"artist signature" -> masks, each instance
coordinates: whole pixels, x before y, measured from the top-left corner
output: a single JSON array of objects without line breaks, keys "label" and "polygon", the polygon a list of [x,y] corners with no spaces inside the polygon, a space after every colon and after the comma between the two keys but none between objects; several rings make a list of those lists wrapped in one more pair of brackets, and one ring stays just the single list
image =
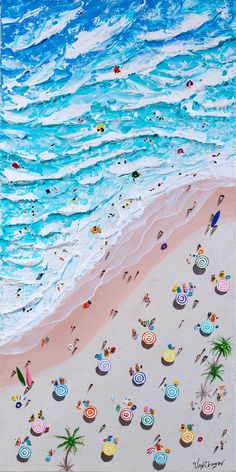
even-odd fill
[{"label": "artist signature", "polygon": [[207,460],[202,460],[198,459],[198,460],[193,462],[195,469],[203,470],[208,468],[213,470],[214,469],[219,466],[221,466],[224,464],[225,460],[216,462],[211,462]]}]

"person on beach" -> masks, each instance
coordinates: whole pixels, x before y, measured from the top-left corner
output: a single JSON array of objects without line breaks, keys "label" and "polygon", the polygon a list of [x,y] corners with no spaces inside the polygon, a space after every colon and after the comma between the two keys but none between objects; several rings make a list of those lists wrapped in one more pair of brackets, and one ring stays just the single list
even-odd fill
[{"label": "person on beach", "polygon": [[110,251],[106,254],[105,259],[106,261],[108,257],[109,257],[110,253]]},{"label": "person on beach", "polygon": [[225,197],[226,196],[222,194],[220,195],[219,196],[217,205],[219,206],[221,204]]},{"label": "person on beach", "polygon": [[16,370],[14,368],[11,374],[11,378],[16,374]]},{"label": "person on beach", "polygon": [[93,386],[93,384],[91,383],[88,388],[87,393],[90,391]]},{"label": "person on beach", "polygon": [[203,357],[201,363],[202,364],[203,363],[207,360],[208,356],[206,355],[204,356]]},{"label": "person on beach", "polygon": [[130,275],[128,278],[127,283],[128,283],[132,280],[132,276]]},{"label": "person on beach", "polygon": [[112,319],[118,314],[118,310],[115,310],[113,314]]},{"label": "person on beach", "polygon": [[100,429],[99,432],[100,433],[107,427],[105,426],[107,425],[103,424]]},{"label": "person on beach", "polygon": [[123,280],[124,280],[128,273],[128,271],[125,271],[123,275]]},{"label": "person on beach", "polygon": [[163,233],[163,231],[161,230],[158,232],[157,239],[158,240],[162,237]]},{"label": "person on beach", "polygon": [[100,274],[100,279],[103,277],[106,271],[107,270],[102,270]]},{"label": "person on beach", "polygon": [[166,380],[166,378],[165,376],[159,385],[159,388],[163,385]]},{"label": "person on beach", "polygon": [[143,300],[146,304],[146,308],[150,303],[150,301],[151,301],[148,293],[147,292],[144,296],[142,302]]},{"label": "person on beach", "polygon": [[108,341],[106,340],[104,340],[102,344],[101,349],[102,351],[104,349]]},{"label": "person on beach", "polygon": [[187,193],[189,190],[190,190],[191,186],[190,184],[189,184],[186,190]]},{"label": "person on beach", "polygon": [[134,281],[136,279],[139,274],[139,270],[138,270],[135,275],[134,277]]},{"label": "person on beach", "polygon": [[190,216],[189,215],[194,209],[196,205],[196,201],[194,201],[193,206],[187,210],[187,211],[186,217]]},{"label": "person on beach", "polygon": [[72,333],[76,327],[74,324],[74,326],[72,324],[70,327]]},{"label": "person on beach", "polygon": [[109,316],[111,317],[113,315],[114,311],[114,309],[111,309]]},{"label": "person on beach", "polygon": [[75,351],[76,353],[77,348],[76,345],[72,351],[72,355],[74,355]]},{"label": "person on beach", "polygon": [[184,320],[181,320],[180,325],[179,323],[178,329],[181,328],[182,324],[183,324]]},{"label": "person on beach", "polygon": [[194,299],[193,305],[193,309],[196,307],[199,302],[200,301],[196,299],[195,301]]},{"label": "person on beach", "polygon": [[182,352],[183,348],[181,346],[177,351],[176,356],[177,356]]},{"label": "person on beach", "polygon": [[28,366],[31,362],[32,361],[28,360],[25,365],[25,368],[29,367]]}]

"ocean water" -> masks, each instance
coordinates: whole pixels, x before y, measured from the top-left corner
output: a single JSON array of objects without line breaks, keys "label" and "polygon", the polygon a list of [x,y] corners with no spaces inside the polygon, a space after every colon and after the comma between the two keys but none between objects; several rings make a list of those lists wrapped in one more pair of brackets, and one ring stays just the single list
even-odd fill
[{"label": "ocean water", "polygon": [[[203,0],[171,1],[84,1],[35,0],[14,2],[3,0],[2,9],[2,69],[1,176],[0,286],[1,307],[0,324],[1,346],[21,336],[53,311],[63,299],[104,256],[133,222],[137,222],[146,206],[158,195],[198,179],[232,176],[234,149],[233,145],[235,104],[235,46],[234,1],[218,0],[207,3]],[[94,235],[91,230],[96,225],[100,231]]]}]

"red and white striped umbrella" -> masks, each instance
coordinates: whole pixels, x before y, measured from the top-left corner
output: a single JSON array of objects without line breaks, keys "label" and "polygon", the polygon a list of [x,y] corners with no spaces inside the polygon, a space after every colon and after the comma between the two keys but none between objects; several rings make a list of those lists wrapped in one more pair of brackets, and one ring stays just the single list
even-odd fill
[{"label": "red and white striped umbrella", "polygon": [[130,422],[133,418],[133,412],[132,410],[128,408],[125,408],[121,410],[120,414],[120,418],[125,422]]},{"label": "red and white striped umbrella", "polygon": [[84,410],[83,415],[88,419],[93,419],[95,418],[97,414],[97,410],[95,406],[91,405],[87,406]]},{"label": "red and white striped umbrella", "polygon": [[152,331],[147,331],[143,333],[142,338],[143,343],[147,345],[153,345],[156,341],[156,334]]}]

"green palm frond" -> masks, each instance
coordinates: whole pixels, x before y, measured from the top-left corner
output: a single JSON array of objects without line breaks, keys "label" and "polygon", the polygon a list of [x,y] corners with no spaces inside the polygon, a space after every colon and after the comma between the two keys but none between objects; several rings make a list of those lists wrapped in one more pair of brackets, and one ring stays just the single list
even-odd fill
[{"label": "green palm frond", "polygon": [[230,343],[231,338],[227,338],[227,339],[222,336],[220,336],[212,341],[211,344],[213,346],[211,350],[215,355],[222,356],[225,358],[226,358],[232,353],[232,349],[231,342]]},{"label": "green palm frond", "polygon": [[224,372],[223,366],[222,364],[212,363],[208,363],[208,367],[207,370],[201,375],[206,375],[208,379],[210,382],[211,383],[216,379],[220,379],[222,382],[223,380],[222,376]]},{"label": "green palm frond", "polygon": [[57,448],[65,447],[66,450],[68,447],[68,443],[66,441],[63,443],[58,445]]},{"label": "green palm frond", "polygon": [[69,438],[65,436],[61,436],[57,435],[58,436],[54,436],[58,439],[61,439],[66,440]]},{"label": "green palm frond", "polygon": [[75,436],[77,432],[78,432],[80,428],[78,427],[74,430],[73,435],[74,436]]},{"label": "green palm frond", "polygon": [[77,447],[83,445],[84,445],[84,436],[76,436],[77,431],[78,433],[79,427],[76,428],[72,435],[68,427],[65,428],[65,429],[67,436],[56,436],[57,439],[61,439],[64,441],[56,447],[60,448],[64,447],[64,449],[68,455],[73,450],[74,454],[78,451]]}]

